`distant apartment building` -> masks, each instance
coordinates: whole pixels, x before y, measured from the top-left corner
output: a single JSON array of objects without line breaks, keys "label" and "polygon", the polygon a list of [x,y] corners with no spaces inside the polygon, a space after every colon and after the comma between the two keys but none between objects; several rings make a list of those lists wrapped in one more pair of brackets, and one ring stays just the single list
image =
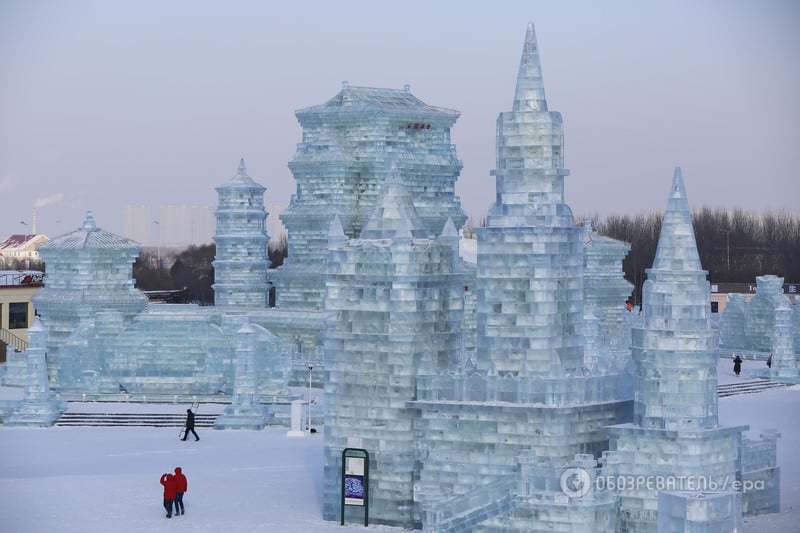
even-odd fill
[{"label": "distant apartment building", "polygon": [[212,238],[214,231],[214,219],[212,211],[208,206],[196,205],[165,205],[159,207],[159,215],[157,221],[157,241],[159,246],[172,247],[181,247],[208,243],[212,242]]},{"label": "distant apartment building", "polygon": [[148,245],[152,243],[150,233],[150,228],[152,221],[149,207],[144,205],[126,205],[123,210],[123,236],[135,241],[143,245]]}]

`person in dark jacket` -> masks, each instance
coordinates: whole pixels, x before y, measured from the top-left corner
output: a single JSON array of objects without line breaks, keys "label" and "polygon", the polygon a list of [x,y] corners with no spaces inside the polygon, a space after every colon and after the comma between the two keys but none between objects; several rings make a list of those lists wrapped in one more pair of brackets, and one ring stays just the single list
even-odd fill
[{"label": "person in dark jacket", "polygon": [[160,478],[160,482],[164,488],[163,495],[163,505],[167,512],[166,518],[172,518],[172,511],[173,503],[176,497],[176,482],[174,476],[168,473],[164,473]]},{"label": "person in dark jacket", "polygon": [[772,354],[770,354],[766,363],[766,366],[771,369],[772,359]]},{"label": "person in dark jacket", "polygon": [[186,441],[190,430],[195,437],[196,441],[200,441],[199,437],[195,431],[194,426],[195,428],[195,415],[191,409],[187,409],[187,416],[185,426],[185,432],[184,436],[181,440]]},{"label": "person in dark jacket", "polygon": [[188,489],[188,484],[186,476],[182,472],[181,466],[174,469],[174,476],[176,483],[175,512],[176,515],[180,515],[185,514],[185,511],[183,501],[183,495]]},{"label": "person in dark jacket", "polygon": [[736,376],[739,376],[741,371],[741,365],[743,361],[739,355],[735,355],[737,356],[733,359],[734,367],[734,372]]}]

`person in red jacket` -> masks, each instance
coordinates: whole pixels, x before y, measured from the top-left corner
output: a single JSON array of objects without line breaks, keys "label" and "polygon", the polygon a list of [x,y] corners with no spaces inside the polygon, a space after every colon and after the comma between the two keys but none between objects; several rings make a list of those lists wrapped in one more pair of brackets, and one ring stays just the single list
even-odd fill
[{"label": "person in red jacket", "polygon": [[173,503],[176,497],[176,493],[177,485],[175,477],[172,474],[166,473],[161,476],[160,481],[164,488],[163,497],[163,505],[167,512],[166,518],[172,518],[172,509]]},{"label": "person in red jacket", "polygon": [[176,483],[175,512],[176,515],[180,515],[185,514],[183,499],[183,495],[188,489],[188,484],[186,476],[182,472],[181,466],[174,469],[174,476]]}]

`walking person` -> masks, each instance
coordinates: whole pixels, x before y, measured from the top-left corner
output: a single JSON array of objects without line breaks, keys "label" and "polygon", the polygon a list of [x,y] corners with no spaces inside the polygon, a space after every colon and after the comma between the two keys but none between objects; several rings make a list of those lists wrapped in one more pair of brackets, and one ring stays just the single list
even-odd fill
[{"label": "walking person", "polygon": [[182,468],[177,466],[174,470],[174,476],[176,483],[175,512],[176,516],[185,514],[185,511],[183,501],[183,495],[188,489],[187,477],[182,472]]},{"label": "walking person", "polygon": [[734,372],[736,376],[739,376],[741,371],[741,365],[743,361],[739,355],[735,355],[737,356],[733,359],[734,367]]},{"label": "walking person", "polygon": [[187,414],[185,426],[185,432],[184,436],[181,440],[186,441],[190,430],[195,437],[196,441],[200,441],[199,437],[195,431],[194,426],[195,428],[195,415],[191,409],[187,409]]},{"label": "walking person", "polygon": [[165,472],[160,478],[160,482],[164,488],[163,495],[163,505],[167,513],[166,518],[171,518],[172,516],[173,503],[176,497],[176,481],[173,475]]}]

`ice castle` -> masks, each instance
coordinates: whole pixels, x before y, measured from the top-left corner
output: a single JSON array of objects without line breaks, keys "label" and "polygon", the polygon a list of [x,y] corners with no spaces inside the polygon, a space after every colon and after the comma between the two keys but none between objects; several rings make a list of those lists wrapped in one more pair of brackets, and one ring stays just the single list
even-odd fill
[{"label": "ice castle", "polygon": [[[765,433],[759,441],[742,438],[743,427],[719,427],[717,420],[717,336],[710,323],[710,287],[700,263],[680,168],[675,173],[655,263],[649,272],[641,315],[625,312],[623,304],[631,289],[622,277],[621,262],[629,248],[575,223],[564,197],[563,130],[561,115],[547,108],[534,27],[528,26],[511,111],[499,114],[497,125],[496,199],[484,228],[478,229],[476,271],[453,256],[455,233],[447,224],[435,241],[425,235],[405,188],[403,171],[384,184],[376,207],[358,238],[348,238],[336,218],[329,228],[325,307],[328,322],[324,333],[326,418],[324,516],[331,521],[339,519],[341,451],[346,447],[364,447],[371,452],[371,516],[378,522],[433,531],[591,531],[596,532],[725,531],[737,528],[743,514],[777,511],[776,433]],[[597,485],[607,477],[700,477],[705,486],[671,485],[662,490]],[[468,303],[474,294],[475,350],[466,350]],[[746,492],[725,487],[724,481],[762,481]],[[453,297],[462,283],[466,290],[460,299]],[[788,313],[779,320],[786,330]]]},{"label": "ice castle", "polygon": [[[576,224],[565,197],[563,117],[548,108],[535,29],[528,25],[511,106],[497,119],[496,197],[483,228],[477,230],[477,256],[461,258],[459,231],[466,220],[453,187],[462,167],[449,135],[459,112],[426,104],[404,90],[344,86],[330,101],[295,112],[304,134],[290,167],[298,187],[282,219],[289,233],[289,256],[281,268],[269,270],[264,187],[249,175],[243,159],[232,177],[218,187],[214,306],[150,304],[133,283],[132,266],[140,250],[136,243],[100,229],[90,212],[79,229],[49,242],[39,250],[47,264],[46,285],[34,301],[43,321],[31,329],[31,346],[23,359],[8,361],[4,382],[27,385],[25,398],[7,420],[36,425],[53,423],[63,406],[47,387],[82,398],[121,394],[152,398],[231,398],[216,426],[222,429],[257,429],[282,421],[291,400],[290,382],[311,377],[324,385],[324,517],[339,520],[341,452],[347,446],[370,450],[370,516],[377,522],[432,531],[643,532],[735,530],[743,515],[778,510],[777,433],[767,431],[758,439],[743,438],[744,427],[720,427],[717,406],[718,337],[710,322],[709,284],[698,256],[681,169],[674,175],[655,261],[648,273],[641,315],[623,308],[632,286],[623,277],[622,262],[631,247]],[[774,353],[773,378],[791,380],[798,375],[796,330],[800,314],[776,296],[777,278],[763,277],[754,302],[732,301],[720,324],[723,345]],[[702,479],[702,485],[673,484],[662,489],[598,483],[607,478]],[[742,491],[722,482],[759,482],[757,488]]]}]

